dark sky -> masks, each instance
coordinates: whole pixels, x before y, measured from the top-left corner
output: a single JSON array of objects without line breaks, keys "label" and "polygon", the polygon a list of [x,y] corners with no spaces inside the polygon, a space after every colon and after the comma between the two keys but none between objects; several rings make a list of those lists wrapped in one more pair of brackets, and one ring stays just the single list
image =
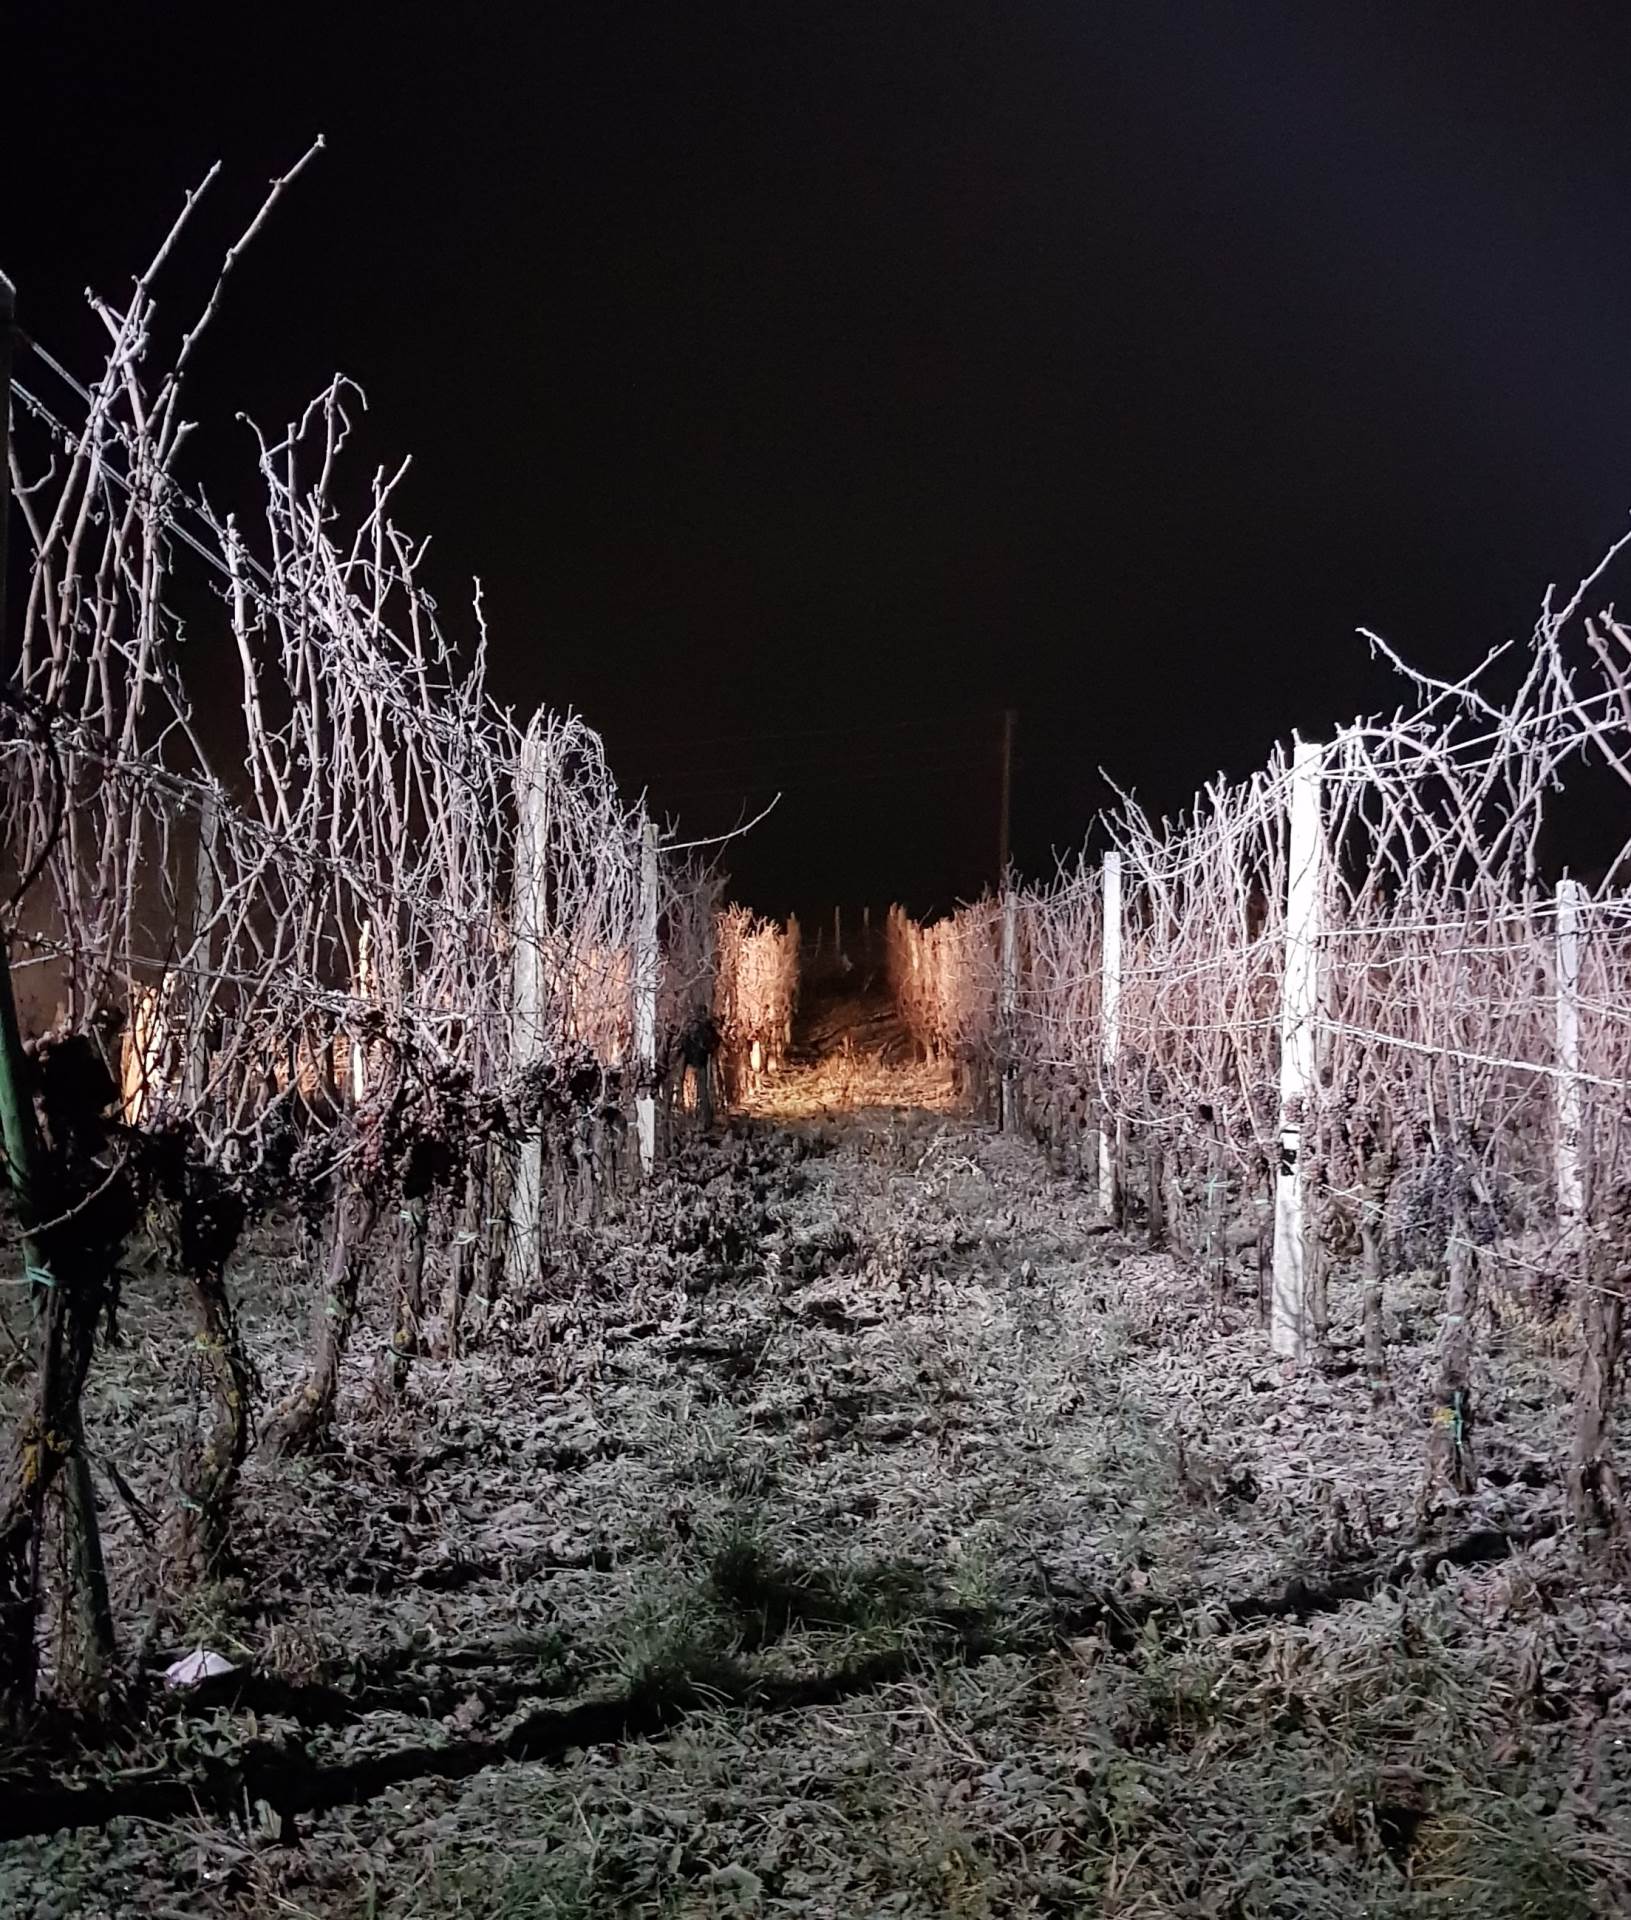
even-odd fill
[{"label": "dark sky", "polygon": [[1631,510],[1631,12],[1623,7],[1035,1],[709,5],[78,5],[9,8],[0,39],[7,161],[0,262],[20,284],[23,323],[85,365],[84,285],[117,293],[212,160],[227,170],[172,289],[178,318],[264,181],[322,131],[329,146],[243,265],[200,371],[191,409],[227,445],[235,407],[280,421],[336,366],[366,387],[370,454],[417,456],[404,517],[432,533],[444,605],[482,575],[504,697],[579,706],[606,733],[620,775],[707,832],[782,785],[781,810],[731,856],[740,894],[766,909],[906,897],[921,907],[979,887],[994,861],[999,710],[1020,710],[1015,850],[1033,868],[1082,836],[1109,770],[1165,806],[1220,766],[1243,772],[1291,725],[1312,733],[1386,692],[1352,630],[1365,621],[1425,664],[1466,665],[1493,639],[1528,628],[1546,582],[1580,577]]}]

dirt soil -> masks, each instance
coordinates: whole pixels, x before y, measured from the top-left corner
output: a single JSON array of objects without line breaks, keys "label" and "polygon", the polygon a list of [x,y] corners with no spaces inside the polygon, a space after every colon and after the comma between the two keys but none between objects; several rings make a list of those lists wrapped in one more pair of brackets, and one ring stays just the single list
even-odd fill
[{"label": "dirt soil", "polygon": [[[1586,1570],[1562,1522],[1567,1330],[1547,1334],[1498,1295],[1482,1333],[1478,1494],[1417,1512],[1435,1296],[1424,1280],[1394,1286],[1388,1311],[1397,1406],[1373,1408],[1337,1286],[1338,1365],[1298,1375],[1271,1358],[1243,1267],[1239,1305],[1218,1312],[1196,1276],[1104,1229],[1085,1193],[1050,1173],[1034,1150],[957,1118],[943,1078],[904,1059],[889,1033],[785,1075],[721,1141],[689,1152],[626,1217],[576,1239],[538,1298],[494,1305],[467,1360],[418,1363],[405,1405],[376,1392],[379,1332],[362,1336],[346,1377],[340,1451],[315,1462],[250,1463],[242,1517],[243,1571],[144,1656],[154,1669],[192,1644],[217,1650],[235,1670],[190,1694],[158,1693],[95,1751],[0,1755],[0,1914],[28,1920],[89,1916],[1088,1916],[1613,1915],[1631,1909],[1631,1606],[1611,1575]],[[186,1335],[170,1281],[155,1269],[132,1285],[122,1343],[99,1361],[91,1439],[105,1476],[115,1569],[142,1558],[140,1532],[165,1504],[176,1434],[147,1413],[158,1379],[185,1405]],[[267,1397],[292,1377],[307,1293],[284,1240],[270,1235],[238,1276]],[[144,1605],[126,1583],[125,1641],[140,1641]]]}]

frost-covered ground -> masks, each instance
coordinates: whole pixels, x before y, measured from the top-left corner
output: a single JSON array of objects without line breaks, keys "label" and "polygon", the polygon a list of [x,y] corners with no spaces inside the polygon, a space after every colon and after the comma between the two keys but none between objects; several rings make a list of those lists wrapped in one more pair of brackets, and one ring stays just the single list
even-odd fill
[{"label": "frost-covered ground", "polygon": [[[580,1241],[538,1300],[502,1305],[467,1361],[418,1364],[405,1406],[380,1404],[366,1338],[349,1370],[341,1452],[318,1463],[251,1464],[244,1505],[245,1579],[198,1610],[188,1632],[238,1664],[218,1695],[160,1709],[77,1769],[112,1820],[0,1845],[0,1913],[26,1920],[72,1915],[1143,1915],[1620,1914],[1631,1909],[1631,1607],[1558,1530],[1566,1382],[1551,1342],[1499,1303],[1485,1331],[1477,1497],[1418,1516],[1424,1385],[1436,1304],[1423,1285],[1397,1287],[1389,1312],[1398,1407],[1376,1411],[1359,1372],[1297,1377],[1273,1361],[1247,1304],[1219,1316],[1194,1277],[1102,1230],[1084,1194],[1049,1175],[1032,1151],[959,1121],[934,1076],[860,1056],[778,1084],[727,1140],[673,1169],[642,1212]],[[159,1275],[132,1302],[129,1342],[100,1363],[94,1443],[118,1457],[135,1501],[158,1500],[174,1438],[143,1423],[143,1385],[184,1347]],[[301,1293],[270,1243],[247,1274],[252,1333],[269,1394],[294,1366]],[[0,1826],[16,1834],[53,1806],[33,1756],[0,1763]],[[114,1551],[135,1554],[136,1510],[113,1502]]]}]

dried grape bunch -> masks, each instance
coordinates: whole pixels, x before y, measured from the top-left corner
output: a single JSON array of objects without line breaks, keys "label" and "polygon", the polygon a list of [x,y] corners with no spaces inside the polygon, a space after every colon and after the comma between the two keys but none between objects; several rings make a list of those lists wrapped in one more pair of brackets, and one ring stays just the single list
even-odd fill
[{"label": "dried grape bunch", "polygon": [[1453,1237],[1462,1232],[1475,1247],[1491,1247],[1508,1225],[1512,1207],[1491,1197],[1477,1152],[1469,1147],[1458,1149],[1446,1146],[1427,1154],[1394,1177],[1384,1212],[1384,1229],[1398,1269],[1417,1269],[1440,1264]]}]

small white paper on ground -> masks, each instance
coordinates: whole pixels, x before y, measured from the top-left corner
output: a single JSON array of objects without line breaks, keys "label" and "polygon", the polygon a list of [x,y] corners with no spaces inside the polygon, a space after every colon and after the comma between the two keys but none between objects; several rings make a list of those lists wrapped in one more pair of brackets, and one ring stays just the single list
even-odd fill
[{"label": "small white paper on ground", "polygon": [[207,1679],[235,1671],[233,1664],[211,1650],[199,1648],[174,1662],[166,1669],[164,1677],[167,1686],[178,1689],[195,1686]]}]

